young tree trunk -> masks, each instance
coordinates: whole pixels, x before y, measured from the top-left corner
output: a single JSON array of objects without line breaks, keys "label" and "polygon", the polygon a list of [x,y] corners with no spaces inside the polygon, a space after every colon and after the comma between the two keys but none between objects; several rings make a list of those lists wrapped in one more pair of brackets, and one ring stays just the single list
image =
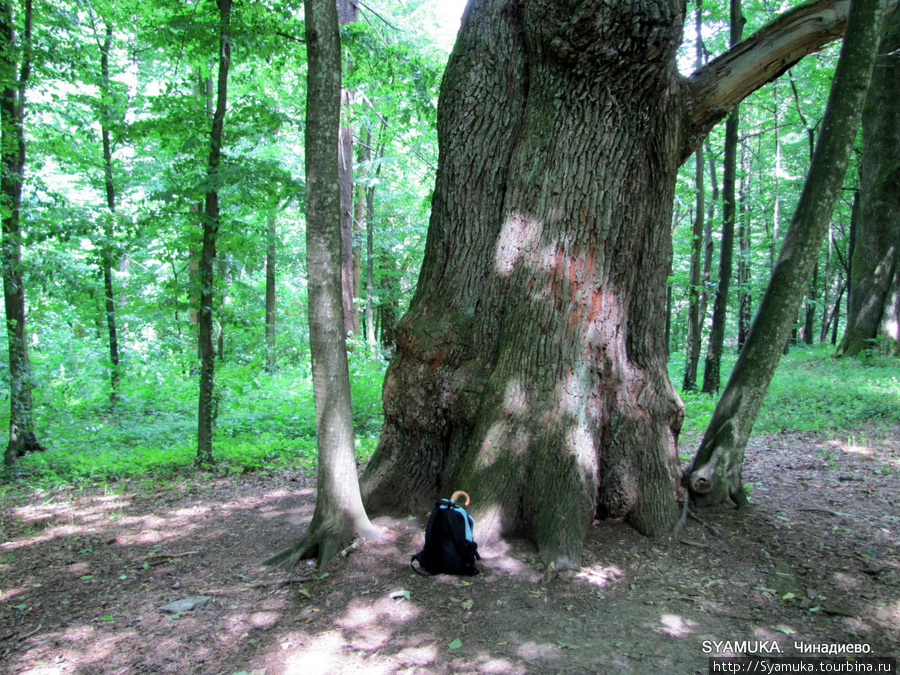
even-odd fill
[{"label": "young tree trunk", "polygon": [[738,268],[738,281],[740,285],[738,304],[738,325],[737,350],[742,349],[749,333],[752,317],[752,299],[749,291],[750,275],[750,264],[746,262],[749,258],[749,222],[741,224],[739,230],[739,246],[741,258]]},{"label": "young tree trunk", "polygon": [[[342,120],[339,129],[339,162],[338,166],[341,202],[341,226],[342,256],[341,260],[343,304],[345,330],[348,334],[359,335],[359,315],[356,298],[357,292],[354,241],[353,167],[353,135],[351,125]],[[355,0],[335,0],[339,25],[348,25],[358,20],[358,8]],[[350,106],[353,101],[353,92],[348,89],[341,89],[341,104],[346,116],[350,115]]]},{"label": "young tree trunk", "polygon": [[209,187],[206,195],[203,222],[203,239],[200,262],[199,346],[200,366],[200,389],[198,419],[198,450],[197,461],[200,466],[213,463],[212,440],[216,412],[216,400],[214,390],[215,357],[213,308],[215,300],[214,286],[217,237],[220,218],[218,185],[225,112],[227,105],[227,89],[231,52],[231,42],[229,34],[231,7],[231,0],[217,0],[219,9],[219,56],[216,104],[210,137],[210,151],[207,171]]},{"label": "young tree trunk", "polygon": [[832,263],[833,259],[833,232],[832,234],[833,223],[830,223],[828,232],[826,236],[826,254],[822,302],[822,316],[819,334],[819,342],[822,343],[826,342],[828,335],[830,308],[830,297],[831,289],[835,283],[833,267]]},{"label": "young tree trunk", "polygon": [[513,531],[534,538],[544,559],[560,568],[579,564],[584,536],[594,517],[622,517],[648,536],[667,532],[677,512],[675,496],[681,474],[675,445],[684,409],[667,376],[664,340],[665,296],[675,182],[678,166],[694,153],[708,132],[738,101],[840,31],[845,5],[823,2],[792,11],[686,79],[678,76],[674,61],[681,38],[683,2],[661,0],[640,4],[591,0],[575,4],[543,0],[484,0],[470,3],[442,84],[437,127],[441,152],[422,272],[410,309],[398,327],[397,350],[384,384],[385,422],[378,448],[363,477],[367,504],[378,507],[426,508],[435,495],[463,488],[472,496],[480,540],[488,544]]},{"label": "young tree trunk", "polygon": [[377,348],[377,340],[375,326],[375,315],[374,308],[375,304],[374,291],[375,286],[374,267],[375,250],[374,243],[374,197],[375,191],[374,187],[367,187],[365,191],[367,252],[366,259],[366,341],[369,347],[370,353],[375,356]]},{"label": "young tree trunk", "polygon": [[[683,391],[695,391],[697,384],[697,373],[701,350],[703,315],[701,311],[701,300],[702,256],[705,213],[706,208],[704,178],[705,166],[702,144],[695,152],[695,183],[696,189],[695,210],[691,241],[688,324],[685,370],[682,385]],[[704,59],[702,37],[702,9],[701,0],[697,0],[695,20],[696,44],[696,53],[695,64],[697,68],[702,66]]]},{"label": "young tree trunk", "polygon": [[398,321],[399,309],[398,297],[399,293],[396,280],[392,275],[393,267],[389,255],[382,251],[379,255],[380,267],[382,274],[379,286],[379,301],[377,305],[377,312],[379,340],[382,348],[386,353],[393,354],[396,349],[396,329]]},{"label": "young tree trunk", "polygon": [[818,296],[818,260],[813,268],[812,277],[807,291],[807,295],[805,301],[804,334],[804,343],[809,346],[814,345],[814,326],[816,305]]},{"label": "young tree trunk", "polygon": [[[728,298],[733,266],[734,234],[737,207],[736,198],[736,172],[738,161],[739,124],[739,105],[736,105],[726,120],[723,177],[722,233],[720,251],[718,282],[714,298],[712,320],[705,363],[702,393],[715,393],[719,391],[721,363],[727,319]],[[740,41],[745,20],[742,13],[740,0],[730,0],[730,43],[732,47]]]},{"label": "young tree trunk", "polygon": [[[112,118],[111,102],[104,102],[102,109],[101,132],[104,162],[104,179],[109,217],[104,234],[105,240],[102,249],[101,264],[104,281],[106,322],[107,326],[111,367],[110,380],[110,400],[114,406],[119,398],[120,363],[116,318],[112,268],[115,260],[114,233],[114,223],[116,204],[115,184],[113,179],[112,154],[112,147],[110,129]],[[109,101],[112,94],[109,71],[109,56],[113,34],[113,25],[107,24],[105,39],[101,46],[101,95]]]},{"label": "young tree trunk", "polygon": [[[11,2],[0,5],[0,77],[0,124],[2,128],[0,194],[2,206],[2,263],[10,378],[10,434],[4,457],[6,466],[13,466],[19,457],[31,452],[45,450],[37,441],[34,425],[31,376],[26,333],[25,293],[22,272],[21,247],[21,202],[26,154],[24,124],[26,88],[31,69],[32,0],[25,0],[24,28],[21,43],[17,43]],[[21,65],[16,62],[17,54],[21,54]]]},{"label": "young tree trunk", "polygon": [[741,475],[745,447],[758,411],[802,301],[837,199],[853,146],[877,48],[884,5],[883,0],[857,0],[853,4],[819,139],[802,194],[771,278],[748,337],[687,475],[687,481],[692,497],[701,505],[744,504],[746,500]]},{"label": "young tree trunk", "polygon": [[369,538],[379,535],[364,511],[357,478],[349,376],[342,301],[341,266],[342,255],[340,221],[341,200],[338,179],[338,135],[341,82],[341,52],[337,13],[333,0],[305,0],[308,59],[308,93],[305,137],[306,171],[307,262],[310,334],[318,452],[317,498],[314,514],[307,533],[291,547],[267,560],[266,564],[294,565],[300,559],[316,557],[322,568],[354,534]]},{"label": "young tree trunk", "polygon": [[900,147],[900,65],[897,60],[900,49],[900,11],[894,11],[882,40],[881,54],[875,66],[862,118],[863,154],[860,162],[859,221],[851,266],[852,278],[848,322],[838,352],[839,356],[855,356],[864,350],[872,348],[879,336],[886,340],[888,350],[896,353],[900,346],[900,297],[897,292],[900,281]]},{"label": "young tree trunk", "polygon": [[701,280],[701,289],[699,301],[699,312],[701,319],[701,325],[705,318],[709,301],[709,291],[711,287],[711,279],[715,249],[712,233],[712,224],[716,214],[716,205],[719,201],[719,187],[714,156],[707,142],[705,149],[710,177],[711,194],[708,203],[703,234],[703,266]]},{"label": "young tree trunk", "polygon": [[277,247],[276,210],[272,210],[268,222],[268,240],[265,267],[266,267],[266,281],[265,296],[266,300],[265,317],[266,359],[266,370],[272,373],[275,369],[276,357],[275,351],[276,345],[276,261]]}]

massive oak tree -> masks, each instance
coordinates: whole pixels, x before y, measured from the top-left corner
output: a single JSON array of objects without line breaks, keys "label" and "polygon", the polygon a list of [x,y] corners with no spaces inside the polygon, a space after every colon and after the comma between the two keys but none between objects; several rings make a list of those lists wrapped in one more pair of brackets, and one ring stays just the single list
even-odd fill
[{"label": "massive oak tree", "polygon": [[684,3],[674,0],[586,0],[567,4],[549,0],[471,0],[442,84],[438,123],[440,158],[424,261],[415,297],[397,332],[397,351],[384,382],[385,423],[377,450],[364,475],[363,490],[369,508],[426,506],[434,496],[462,488],[472,495],[480,543],[487,544],[512,531],[534,538],[544,558],[560,567],[578,564],[585,531],[595,517],[623,517],[644,534],[662,534],[674,519],[680,470],[676,447],[684,409],[666,373],[665,298],[672,204],[677,169],[735,104],[813,50],[842,35],[849,3],[823,0],[790,11],[687,78],[677,74],[675,60],[682,33]]}]

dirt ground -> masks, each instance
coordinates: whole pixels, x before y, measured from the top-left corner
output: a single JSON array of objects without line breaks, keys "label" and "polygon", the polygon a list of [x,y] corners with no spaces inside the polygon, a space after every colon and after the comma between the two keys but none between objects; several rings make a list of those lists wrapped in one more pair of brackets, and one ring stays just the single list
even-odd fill
[{"label": "dirt ground", "polygon": [[[387,533],[384,540],[352,550],[319,579],[312,567],[271,571],[258,563],[297,538],[312,514],[315,493],[310,478],[296,475],[209,477],[165,484],[140,481],[36,493],[7,489],[0,501],[0,672],[20,674],[192,673],[265,675],[335,673],[707,673],[708,656],[778,648],[783,656],[799,655],[794,644],[867,645],[871,655],[897,657],[900,650],[900,428],[874,429],[836,437],[796,434],[756,437],[748,450],[745,480],[752,485],[753,508],[706,510],[699,515],[718,532],[694,522],[678,544],[646,539],[620,522],[599,522],[591,529],[582,570],[574,576],[549,578],[527,542],[512,542],[503,550],[487,551],[477,578],[423,577],[411,573],[408,557],[420,548],[426,513],[375,520]],[[208,598],[190,609],[163,606],[196,595]]]}]

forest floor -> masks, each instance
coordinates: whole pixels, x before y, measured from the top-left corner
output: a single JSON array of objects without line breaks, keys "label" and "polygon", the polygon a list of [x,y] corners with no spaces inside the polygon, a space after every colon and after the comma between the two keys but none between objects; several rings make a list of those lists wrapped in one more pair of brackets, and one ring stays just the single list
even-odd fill
[{"label": "forest floor", "polygon": [[[799,656],[798,644],[866,645],[871,656],[898,657],[900,648],[900,428],[874,428],[843,435],[789,433],[755,437],[748,449],[744,480],[752,484],[753,508],[705,510],[699,514],[720,535],[692,520],[680,544],[649,540],[620,522],[597,522],[590,532],[580,573],[549,579],[528,542],[513,541],[504,549],[485,552],[480,575],[470,578],[417,576],[409,569],[409,556],[421,547],[426,512],[375,520],[388,534],[339,559],[322,579],[310,567],[271,571],[259,562],[296,539],[313,512],[315,492],[312,478],[290,474],[215,476],[163,483],[137,480],[98,486],[38,491],[0,485],[0,672],[20,675],[178,673],[277,675],[331,673],[706,673],[709,655],[779,648],[781,656]],[[207,599],[189,610],[164,605],[199,596]]]}]

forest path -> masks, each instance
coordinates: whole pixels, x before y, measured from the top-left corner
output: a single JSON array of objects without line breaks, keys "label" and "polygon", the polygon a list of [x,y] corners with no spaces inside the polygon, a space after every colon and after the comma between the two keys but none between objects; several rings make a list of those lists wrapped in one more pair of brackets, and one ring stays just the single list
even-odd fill
[{"label": "forest path", "polygon": [[[900,428],[873,428],[840,434],[785,433],[752,438],[744,474],[756,506],[743,510],[707,510],[698,514],[722,536],[692,521],[678,545],[646,539],[621,522],[598,522],[590,532],[580,573],[549,579],[528,542],[512,541],[505,550],[486,551],[479,577],[421,577],[410,572],[409,556],[421,548],[426,512],[375,520],[388,534],[337,560],[324,578],[298,582],[315,569],[269,570],[258,563],[299,535],[314,510],[314,479],[297,475],[240,474],[160,483],[147,480],[36,492],[7,487],[0,495],[0,672],[21,675],[188,673],[275,675],[329,673],[705,673],[710,655],[756,647],[796,657],[795,643],[870,645],[872,656],[898,657],[900,644]],[[210,599],[180,614],[163,612],[161,606],[197,595]]]}]

